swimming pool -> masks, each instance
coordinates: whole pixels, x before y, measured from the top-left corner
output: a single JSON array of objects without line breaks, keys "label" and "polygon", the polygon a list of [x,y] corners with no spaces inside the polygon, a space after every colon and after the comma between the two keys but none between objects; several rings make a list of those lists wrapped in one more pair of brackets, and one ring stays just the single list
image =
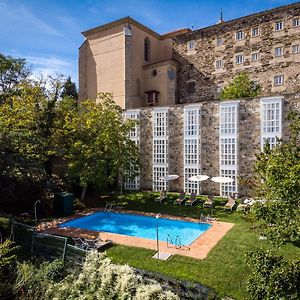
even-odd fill
[{"label": "swimming pool", "polygon": [[123,213],[103,212],[97,212],[90,215],[69,221],[68,221],[59,225],[60,228],[69,227],[113,233],[149,239],[156,240],[156,222],[158,222],[159,234],[159,240],[167,242],[168,234],[174,240],[177,236],[182,244],[189,245],[197,238],[210,228],[211,224],[198,223],[162,218],[157,219],[153,217]]}]

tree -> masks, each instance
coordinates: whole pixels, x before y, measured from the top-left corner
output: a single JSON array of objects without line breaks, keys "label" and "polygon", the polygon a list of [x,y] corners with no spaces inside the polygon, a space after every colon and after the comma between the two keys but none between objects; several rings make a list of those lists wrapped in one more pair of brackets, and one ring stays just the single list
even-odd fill
[{"label": "tree", "polygon": [[259,154],[255,165],[255,171],[262,195],[268,200],[266,204],[258,206],[255,212],[257,219],[263,221],[267,224],[272,224],[275,226],[267,226],[265,234],[276,244],[280,244],[284,242],[295,241],[300,238],[300,147],[299,139],[300,137],[300,113],[294,111],[289,113],[288,118],[290,122],[291,138],[288,142],[280,141],[278,145],[272,149],[267,145],[264,152]]},{"label": "tree", "polygon": [[18,94],[19,90],[19,84],[25,81],[29,76],[31,74],[30,69],[27,65],[25,59],[21,58],[14,58],[10,56],[6,56],[0,53],[0,104],[6,101],[7,98],[12,96]]},{"label": "tree", "polygon": [[249,75],[245,72],[243,72],[236,76],[234,80],[228,84],[228,86],[223,89],[220,95],[220,100],[235,99],[247,98],[249,97],[253,98],[259,95],[261,88],[259,85],[254,82],[250,80]]},{"label": "tree", "polygon": [[75,100],[79,99],[78,98],[78,94],[77,90],[76,85],[75,83],[71,81],[71,77],[69,76],[65,81],[62,88],[61,97],[63,98],[65,97],[69,97]]},{"label": "tree", "polygon": [[135,121],[129,120],[125,121],[123,117],[121,108],[115,104],[110,94],[103,93],[98,95],[101,100],[99,104],[89,100],[83,102],[79,108],[65,109],[71,106],[70,102],[65,102],[60,113],[62,117],[57,120],[57,124],[56,137],[59,145],[64,145],[63,156],[67,164],[68,173],[68,177],[78,179],[83,190],[81,198],[84,198],[86,189],[89,184],[97,186],[102,186],[106,184],[113,184],[120,173],[128,173],[129,169],[132,176],[136,176],[138,171],[139,161],[138,149],[134,142],[129,139],[129,132],[133,127]]},{"label": "tree", "polygon": [[[13,173],[31,173],[30,170],[41,170],[50,178],[52,174],[52,161],[55,154],[55,146],[52,139],[54,122],[56,115],[56,105],[61,85],[59,79],[51,79],[46,82],[35,82],[19,84],[18,88],[19,92],[18,95],[10,96],[7,101],[0,106],[0,140],[2,143],[1,155],[2,168],[8,169]],[[44,88],[48,85],[48,89]]]}]

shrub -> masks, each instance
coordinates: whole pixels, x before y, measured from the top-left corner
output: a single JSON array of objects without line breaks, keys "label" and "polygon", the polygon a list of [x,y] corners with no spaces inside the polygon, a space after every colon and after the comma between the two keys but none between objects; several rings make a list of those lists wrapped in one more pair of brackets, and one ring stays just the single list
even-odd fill
[{"label": "shrub", "polygon": [[0,243],[0,296],[4,297],[10,297],[8,296],[12,294],[12,283],[14,279],[14,270],[16,263],[16,256],[14,253],[17,247],[9,240],[6,240],[2,243]]},{"label": "shrub", "polygon": [[300,261],[289,262],[284,260],[281,256],[274,256],[270,250],[259,249],[258,251],[247,253],[247,264],[250,268],[250,272],[249,279],[247,283],[247,289],[252,297],[257,300],[280,299],[300,299],[300,292],[299,288],[300,284]]},{"label": "shrub", "polygon": [[58,282],[64,278],[64,263],[60,260],[55,260],[52,262],[46,262],[42,263],[39,267],[30,262],[18,263],[17,268],[17,276],[16,281],[14,286],[14,290],[16,298],[23,299],[44,299],[44,296],[49,285]]},{"label": "shrub", "polygon": [[88,255],[81,271],[79,275],[73,273],[60,282],[55,284],[50,285],[45,295],[45,299],[93,299],[103,299],[107,300],[111,299],[130,300],[128,299],[145,300],[176,300],[180,298],[170,291],[164,291],[160,285],[154,281],[150,281],[146,282],[142,277],[136,274],[133,269],[128,266],[124,266],[112,264],[110,260],[100,253],[93,251]]}]

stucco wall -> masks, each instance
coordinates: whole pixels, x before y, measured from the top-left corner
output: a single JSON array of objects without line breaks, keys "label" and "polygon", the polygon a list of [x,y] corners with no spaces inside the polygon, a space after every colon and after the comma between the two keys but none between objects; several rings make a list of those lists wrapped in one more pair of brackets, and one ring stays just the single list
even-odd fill
[{"label": "stucco wall", "polygon": [[[143,67],[150,64],[172,58],[172,43],[170,38],[162,40],[150,34],[131,24],[131,36],[126,36],[126,63],[125,61],[126,69],[126,108],[135,108],[147,105],[146,104],[146,100],[144,80]],[[149,38],[150,42],[150,61],[144,61],[144,42],[145,38]]]},{"label": "stucco wall", "polygon": [[125,96],[125,41],[123,25],[122,25],[89,35],[88,38],[84,44],[79,50],[79,62],[80,84],[80,98],[81,100],[85,98],[96,99],[98,92],[111,92],[117,104],[124,108],[125,106],[124,100]]}]

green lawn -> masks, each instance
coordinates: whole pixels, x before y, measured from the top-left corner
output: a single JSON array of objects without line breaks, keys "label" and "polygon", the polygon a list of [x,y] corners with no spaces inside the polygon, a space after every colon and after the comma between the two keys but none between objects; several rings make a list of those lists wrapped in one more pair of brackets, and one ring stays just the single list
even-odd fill
[{"label": "green lawn", "polygon": [[[267,240],[259,240],[259,229],[253,229],[253,224],[245,221],[245,215],[241,212],[224,212],[223,206],[227,200],[218,198],[213,213],[215,217],[222,221],[234,223],[235,225],[210,253],[206,259],[202,260],[198,260],[181,256],[174,256],[167,261],[159,261],[151,258],[156,251],[139,248],[123,246],[113,246],[107,250],[107,254],[115,263],[128,264],[137,268],[157,272],[169,277],[196,282],[211,288],[221,297],[228,296],[236,299],[247,299],[246,283],[248,271],[245,265],[245,252],[259,247],[268,248],[272,248]],[[174,198],[179,194],[169,193],[168,199],[162,203],[155,203],[154,200],[158,193],[139,193],[129,193],[122,196],[115,195],[111,197],[91,198],[85,201],[86,207],[104,207],[107,201],[116,201],[118,206],[123,206],[124,209],[148,212],[158,213],[199,218],[200,214],[211,214],[211,211],[202,208],[203,198],[199,198],[197,204],[192,207],[173,205]],[[282,247],[278,252],[287,259],[298,259],[300,256],[300,248],[291,244]],[[6,218],[0,218],[0,223],[1,231],[8,231]]]},{"label": "green lawn", "polygon": [[[156,272],[179,279],[188,280],[200,283],[211,288],[217,292],[219,296],[227,296],[237,299],[247,299],[247,293],[245,283],[248,271],[245,265],[245,253],[258,247],[271,248],[269,242],[265,240],[259,240],[259,232],[252,229],[252,224],[245,221],[243,212],[224,212],[222,207],[225,203],[225,199],[217,199],[214,211],[214,216],[219,218],[219,220],[235,223],[235,226],[230,231],[209,254],[207,258],[203,260],[198,260],[181,256],[173,256],[169,261],[158,261],[150,258],[155,252],[151,250],[124,246],[114,246],[107,251],[107,255],[116,263],[127,264],[137,268]],[[201,213],[206,214],[211,212],[202,208],[203,199],[199,201],[194,207],[177,206],[173,206],[173,201],[177,194],[169,194],[169,199],[161,204],[154,202],[154,198],[159,194],[151,193],[133,193],[124,195],[118,202],[126,209],[148,212],[159,213],[166,213],[174,215],[193,217],[199,218]],[[300,249],[290,244],[281,248],[278,252],[291,260],[300,256]],[[105,201],[100,200],[97,206],[105,206]]]}]

